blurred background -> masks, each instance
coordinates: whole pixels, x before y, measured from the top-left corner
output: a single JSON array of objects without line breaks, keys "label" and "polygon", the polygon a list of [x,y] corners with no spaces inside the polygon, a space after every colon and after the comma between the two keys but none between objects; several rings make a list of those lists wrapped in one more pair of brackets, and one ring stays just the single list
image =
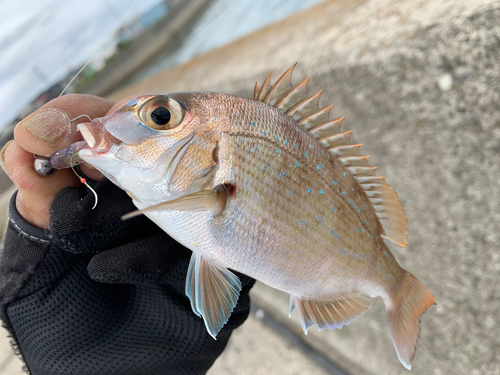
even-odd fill
[{"label": "blurred background", "polygon": [[[269,72],[273,72],[273,81],[297,61],[294,83],[310,76],[310,94],[323,89],[322,106],[333,103],[332,117],[346,116],[342,130],[352,130],[355,143],[365,143],[361,150],[398,193],[408,218],[410,247],[404,249],[389,245],[399,263],[418,277],[434,293],[437,303],[422,316],[421,332],[412,374],[500,374],[500,251],[500,2],[496,0],[238,0],[139,0],[97,56],[67,91],[87,93],[118,99],[137,92],[216,91],[251,97],[256,80],[260,85]],[[132,1],[22,0],[1,5],[4,16],[0,29],[0,133],[2,145],[11,137],[16,122],[59,94],[63,88],[94,53],[130,7]],[[209,374],[406,374],[393,349],[382,300],[351,325],[331,333],[313,328],[304,337],[295,313],[288,319],[288,296],[259,283],[252,291],[252,316],[235,334]],[[21,363],[13,354],[3,330],[0,339],[0,374],[21,375]],[[13,191],[7,176],[0,176],[3,203]],[[4,209],[0,219],[7,220]]]}]

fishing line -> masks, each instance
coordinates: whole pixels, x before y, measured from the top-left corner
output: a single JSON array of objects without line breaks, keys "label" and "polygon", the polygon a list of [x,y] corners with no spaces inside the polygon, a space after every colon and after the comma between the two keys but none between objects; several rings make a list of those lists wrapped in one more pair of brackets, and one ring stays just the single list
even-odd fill
[{"label": "fishing line", "polygon": [[80,74],[89,64],[95,57],[100,50],[101,50],[104,45],[115,32],[124,20],[130,11],[137,1],[138,0],[135,0],[124,15],[116,26],[100,46],[93,55],[90,59],[76,74],[66,86],[60,94],[59,97],[61,97],[71,84]]},{"label": "fishing line", "polygon": [[79,179],[81,183],[82,183],[88,188],[91,190],[95,197],[95,202],[93,207],[91,208],[93,209],[97,206],[98,200],[98,196],[94,189],[86,182],[86,179],[79,175],[75,169],[72,161],[73,157],[78,154],[78,151],[71,156],[70,161],[70,166],[74,173]]}]

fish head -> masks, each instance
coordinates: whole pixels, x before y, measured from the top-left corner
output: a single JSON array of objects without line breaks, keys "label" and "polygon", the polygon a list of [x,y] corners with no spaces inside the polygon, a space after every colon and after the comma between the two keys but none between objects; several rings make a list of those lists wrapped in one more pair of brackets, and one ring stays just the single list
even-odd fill
[{"label": "fish head", "polygon": [[89,146],[79,152],[80,158],[100,171],[108,178],[131,195],[136,200],[149,203],[155,203],[176,198],[194,191],[198,191],[209,185],[211,173],[215,168],[214,152],[220,135],[220,123],[213,121],[214,109],[204,99],[207,93],[178,93],[165,95],[161,94],[148,94],[135,97],[107,116],[95,119],[90,122],[78,125],[79,130]]}]

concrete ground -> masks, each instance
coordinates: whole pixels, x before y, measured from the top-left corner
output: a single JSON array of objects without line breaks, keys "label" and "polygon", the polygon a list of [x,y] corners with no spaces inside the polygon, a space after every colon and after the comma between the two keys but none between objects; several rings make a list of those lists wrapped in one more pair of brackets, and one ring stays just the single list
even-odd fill
[{"label": "concrete ground", "polygon": [[[334,104],[333,117],[346,116],[342,129],[354,131],[354,142],[365,143],[361,150],[398,193],[409,223],[409,248],[390,246],[399,263],[418,277],[434,294],[438,303],[422,316],[421,334],[412,374],[500,374],[500,320],[500,254],[497,248],[500,234],[500,110],[500,2],[492,0],[395,0],[335,0],[325,2],[185,64],[114,94],[116,99],[137,92],[161,92],[207,90],[252,96],[254,81],[262,82],[268,72],[274,71],[274,79],[295,62],[299,62],[295,75],[295,82],[312,75],[310,93],[323,89],[322,105]],[[398,361],[393,350],[382,302],[377,301],[371,310],[349,326],[334,332],[311,330],[305,340],[314,348],[352,374],[408,374]],[[235,335],[228,349],[211,373],[241,373],[242,365],[254,374],[312,374],[321,369],[307,366],[309,362],[252,317]],[[300,330],[296,313],[288,320],[288,296],[260,284],[253,289],[252,298],[265,312],[294,332]]]}]

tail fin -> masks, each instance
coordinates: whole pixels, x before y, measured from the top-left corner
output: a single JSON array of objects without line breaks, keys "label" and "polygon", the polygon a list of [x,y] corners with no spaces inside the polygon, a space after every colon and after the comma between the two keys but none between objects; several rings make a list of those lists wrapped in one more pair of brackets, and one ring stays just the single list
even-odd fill
[{"label": "tail fin", "polygon": [[390,303],[386,304],[387,312],[392,335],[393,343],[400,361],[409,371],[411,368],[411,363],[414,357],[420,330],[419,326],[420,322],[419,318],[431,305],[435,304],[435,300],[431,292],[417,279],[410,273],[405,271],[404,281],[399,293],[395,296],[390,296]]}]

